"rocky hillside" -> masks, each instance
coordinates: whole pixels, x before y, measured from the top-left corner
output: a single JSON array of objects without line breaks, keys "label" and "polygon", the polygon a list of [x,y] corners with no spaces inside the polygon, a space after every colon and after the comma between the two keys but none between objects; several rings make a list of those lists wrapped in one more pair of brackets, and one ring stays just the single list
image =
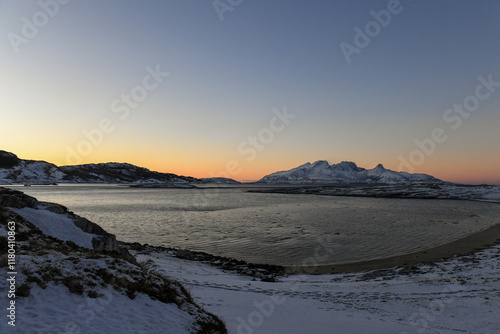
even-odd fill
[{"label": "rocky hillside", "polygon": [[242,183],[229,178],[223,177],[214,177],[210,178],[202,178],[196,183],[207,184],[213,183],[218,184],[227,184],[229,185],[240,184]]},{"label": "rocky hillside", "polygon": [[198,179],[191,177],[179,176],[175,174],[155,172],[145,168],[126,163],[101,163],[99,164],[90,164],[71,166],[63,166],[58,168],[64,173],[63,179],[58,182],[79,183],[150,183],[154,182],[161,183],[165,182],[174,183],[183,183],[196,182]]},{"label": "rocky hillside", "polygon": [[0,279],[0,291],[10,291],[0,297],[1,305],[11,305],[9,322],[1,321],[0,332],[7,333],[14,328],[20,333],[134,333],[138,332],[157,333],[227,333],[224,324],[215,316],[206,312],[196,304],[182,285],[156,272],[150,262],[138,263],[130,253],[118,245],[116,238],[97,225],[72,213],[66,208],[57,204],[41,202],[18,191],[0,188],[0,240],[2,277],[10,277],[10,281]]},{"label": "rocky hillside", "polygon": [[126,163],[109,163],[89,164],[59,167],[53,164],[43,161],[25,160],[18,158],[15,154],[4,151],[0,151],[0,184],[43,184],[66,183],[127,183],[172,184],[203,183],[240,183],[230,179],[214,178],[202,179],[186,176],[180,176],[175,174],[155,172],[145,168]]},{"label": "rocky hillside", "polygon": [[0,183],[6,184],[15,183],[21,183],[32,182],[37,184],[40,183],[51,183],[60,181],[64,178],[64,174],[56,165],[42,161],[26,160],[19,159],[15,154],[4,151],[0,151]]},{"label": "rocky hillside", "polygon": [[285,171],[276,172],[266,176],[257,182],[259,183],[274,184],[391,184],[428,183],[443,182],[433,177],[425,174],[412,174],[404,172],[396,172],[385,168],[380,164],[372,169],[366,169],[358,166],[352,162],[343,162],[331,165],[326,161],[317,161],[313,163],[307,163],[298,167]]}]

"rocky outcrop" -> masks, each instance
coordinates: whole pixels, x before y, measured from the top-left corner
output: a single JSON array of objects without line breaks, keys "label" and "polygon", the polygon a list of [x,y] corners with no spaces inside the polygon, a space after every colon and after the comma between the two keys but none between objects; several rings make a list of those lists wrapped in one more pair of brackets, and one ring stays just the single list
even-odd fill
[{"label": "rocky outcrop", "polygon": [[45,209],[52,212],[69,217],[74,223],[74,224],[84,232],[96,235],[92,241],[93,249],[98,252],[108,252],[113,253],[117,256],[130,262],[136,263],[136,259],[125,249],[120,247],[116,239],[116,236],[107,232],[100,226],[86,219],[75,214],[63,206],[58,204],[38,201],[33,197],[27,195],[19,191],[4,188],[0,188],[0,207],[21,209],[27,207],[35,209]]},{"label": "rocky outcrop", "polygon": [[[200,333],[228,334],[223,321],[200,307],[181,284],[157,272],[154,263],[148,262],[137,263],[131,255],[117,244],[116,238],[97,225],[72,213],[64,207],[56,204],[40,202],[33,198],[16,191],[0,188],[0,263],[2,267],[15,268],[15,273],[10,273],[9,280],[0,279],[0,291],[15,290],[15,301],[16,313],[19,305],[25,314],[35,314],[39,317],[17,317],[15,325],[23,333],[33,333],[36,328],[38,333],[61,332],[70,325],[80,333],[94,333],[96,328],[93,321],[99,324],[111,324],[104,330],[110,333],[121,332],[139,333],[153,327],[157,333]],[[96,234],[92,248],[89,243],[83,246],[72,240],[43,232],[47,225],[54,227],[59,223],[72,224],[71,217],[81,229]],[[11,239],[15,240],[15,261],[10,261]],[[154,307],[155,316],[144,318],[147,308]],[[76,227],[71,225],[72,234],[85,234]],[[82,315],[87,309],[92,312],[91,319]],[[69,226],[58,224],[57,231],[63,230]],[[108,315],[117,315],[112,323]],[[14,238],[8,233],[15,230]]]},{"label": "rocky outcrop", "polygon": [[249,263],[245,261],[224,257],[214,255],[203,252],[186,250],[182,249],[168,248],[160,246],[142,245],[138,243],[133,243],[119,242],[123,247],[129,249],[134,253],[144,254],[159,253],[170,254],[175,257],[191,261],[196,261],[205,263],[225,270],[237,272],[239,274],[253,277],[262,281],[269,282],[277,282],[279,277],[285,275],[285,267],[266,264],[259,264]]},{"label": "rocky outcrop", "polygon": [[11,168],[20,164],[21,161],[15,154],[1,150],[0,151],[0,168]]},{"label": "rocky outcrop", "polygon": [[6,207],[21,208],[25,207],[36,208],[38,202],[36,199],[21,192],[5,188],[0,188],[0,207]]}]

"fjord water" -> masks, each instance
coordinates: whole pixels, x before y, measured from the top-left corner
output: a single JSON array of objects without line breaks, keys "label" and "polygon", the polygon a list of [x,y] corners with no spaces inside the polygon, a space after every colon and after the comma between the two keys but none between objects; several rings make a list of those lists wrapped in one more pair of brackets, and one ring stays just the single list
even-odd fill
[{"label": "fjord water", "polygon": [[320,264],[331,264],[366,260],[404,254],[437,246],[492,226],[499,222],[500,207],[495,204],[469,201],[363,198],[282,194],[250,193],[246,187],[237,187],[194,189],[141,189],[122,186],[90,185],[63,185],[59,186],[39,186],[16,188],[43,201],[55,202],[66,206],[74,212],[100,225],[109,232],[115,234],[119,240],[161,246],[201,251],[251,262],[284,265],[299,265],[305,260],[316,257]]}]

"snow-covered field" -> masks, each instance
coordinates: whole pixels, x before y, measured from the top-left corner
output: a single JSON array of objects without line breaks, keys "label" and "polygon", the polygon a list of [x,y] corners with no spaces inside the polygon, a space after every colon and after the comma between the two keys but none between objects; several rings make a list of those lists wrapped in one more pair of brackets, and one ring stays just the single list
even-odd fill
[{"label": "snow-covered field", "polygon": [[[36,287],[31,290],[29,296],[18,300],[16,312],[18,320],[15,327],[7,325],[7,318],[3,319],[0,328],[0,333],[45,334],[74,334],[78,333],[85,334],[143,333],[174,334],[195,332],[192,325],[195,320],[195,317],[180,309],[174,304],[166,304],[142,294],[137,295],[133,300],[122,293],[110,288],[97,290],[101,297],[91,298],[81,295],[68,293],[67,286],[51,284],[44,289]],[[4,306],[6,298],[2,296],[0,300]]]},{"label": "snow-covered field", "polygon": [[204,308],[220,317],[225,321],[230,333],[288,333],[396,333],[400,334],[417,333],[500,333],[500,275],[499,271],[500,245],[469,256],[458,257],[442,262],[410,268],[397,268],[352,274],[315,275],[302,275],[283,277],[276,283],[262,282],[246,276],[242,276],[201,263],[174,258],[167,253],[134,254],[140,261],[154,260],[161,272],[181,282]]}]

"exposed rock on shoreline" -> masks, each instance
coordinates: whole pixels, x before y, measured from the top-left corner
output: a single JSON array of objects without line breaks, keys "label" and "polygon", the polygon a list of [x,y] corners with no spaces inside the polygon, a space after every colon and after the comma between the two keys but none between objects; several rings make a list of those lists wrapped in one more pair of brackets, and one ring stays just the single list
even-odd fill
[{"label": "exposed rock on shoreline", "polygon": [[191,261],[203,262],[222,269],[235,272],[241,275],[250,276],[265,282],[276,282],[279,276],[285,275],[285,271],[284,267],[264,264],[254,264],[239,260],[213,255],[203,252],[199,252],[187,250],[181,250],[172,248],[168,248],[160,246],[142,245],[138,243],[132,243],[118,242],[122,247],[138,253],[139,254],[149,254],[157,252],[170,254],[174,257]]},{"label": "exposed rock on shoreline", "polygon": [[70,211],[65,207],[61,205],[53,203],[41,202],[37,201],[36,199],[21,192],[4,188],[0,188],[0,207],[22,209],[26,207],[39,210],[46,210],[68,218],[73,221],[74,224],[84,232],[95,235],[92,240],[92,245],[94,250],[114,253],[119,257],[133,263],[136,263],[135,258],[126,250],[120,247],[117,242],[116,236],[107,232],[98,225],[84,218],[77,215]]}]

